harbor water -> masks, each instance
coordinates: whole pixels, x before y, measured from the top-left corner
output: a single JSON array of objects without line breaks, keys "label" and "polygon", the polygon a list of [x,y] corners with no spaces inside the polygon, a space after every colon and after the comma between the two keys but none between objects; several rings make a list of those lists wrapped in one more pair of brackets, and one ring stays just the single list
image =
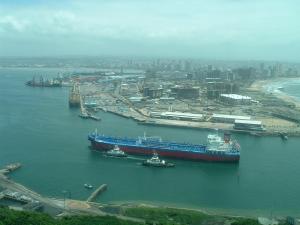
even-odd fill
[{"label": "harbor water", "polygon": [[[56,76],[60,69],[0,68],[0,166],[14,162],[21,162],[23,167],[11,175],[13,179],[44,195],[62,198],[66,190],[72,198],[85,200],[92,191],[84,188],[83,184],[88,183],[96,187],[102,184],[108,184],[108,190],[99,197],[98,201],[103,203],[138,202],[204,209],[234,214],[265,215],[287,215],[300,216],[299,192],[300,188],[300,138],[290,138],[286,142],[278,137],[257,137],[239,134],[234,134],[234,138],[238,140],[242,148],[240,163],[236,164],[212,163],[171,160],[176,163],[176,167],[168,169],[146,168],[139,165],[140,158],[119,159],[115,158],[107,158],[97,152],[89,150],[88,133],[97,128],[99,133],[111,135],[136,137],[141,135],[145,132],[150,136],[160,136],[164,139],[178,142],[205,143],[208,132],[200,130],[138,125],[135,121],[104,112],[99,112],[102,121],[84,120],[78,117],[79,111],[68,108],[68,88],[34,88],[23,85],[26,81],[31,79],[33,75]],[[292,87],[294,92],[300,96],[300,83],[298,88]],[[284,87],[287,94],[289,85]]]}]

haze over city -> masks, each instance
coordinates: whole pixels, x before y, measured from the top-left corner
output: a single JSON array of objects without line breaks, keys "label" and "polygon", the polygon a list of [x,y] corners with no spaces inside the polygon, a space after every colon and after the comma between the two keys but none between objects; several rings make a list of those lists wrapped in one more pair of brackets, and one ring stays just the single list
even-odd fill
[{"label": "haze over city", "polygon": [[300,19],[299,13],[300,5],[298,1],[292,0],[281,1],[275,0],[243,0],[181,1],[177,0],[151,1],[117,1],[71,1],[67,0],[59,1],[29,0],[31,1],[1,0],[0,5],[0,56],[73,56],[77,55],[98,56],[104,55],[115,56],[183,57],[212,59],[245,60],[271,60],[298,61],[300,32],[299,23]]}]

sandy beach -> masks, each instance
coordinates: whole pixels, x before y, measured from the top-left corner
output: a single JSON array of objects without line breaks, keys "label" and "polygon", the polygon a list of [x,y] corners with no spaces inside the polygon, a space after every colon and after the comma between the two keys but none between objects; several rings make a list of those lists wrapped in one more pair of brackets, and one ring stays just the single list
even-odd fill
[{"label": "sandy beach", "polygon": [[289,78],[278,78],[267,80],[258,80],[253,83],[249,88],[249,90],[256,91],[273,94],[277,97],[287,102],[294,103],[297,108],[300,107],[300,99],[297,98],[289,95],[286,93],[282,91],[278,90],[271,91],[268,87],[281,86],[280,84],[285,83],[291,83],[295,81],[298,82],[300,81],[300,78],[293,78],[287,77]]}]

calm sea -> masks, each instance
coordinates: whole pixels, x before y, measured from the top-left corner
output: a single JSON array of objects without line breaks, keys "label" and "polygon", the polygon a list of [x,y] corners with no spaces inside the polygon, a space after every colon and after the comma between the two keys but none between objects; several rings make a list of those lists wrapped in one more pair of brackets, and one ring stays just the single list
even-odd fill
[{"label": "calm sea", "polygon": [[[238,214],[275,215],[289,215],[300,216],[300,198],[299,194],[300,186],[300,138],[294,138],[284,141],[277,137],[256,137],[245,135],[234,135],[242,147],[240,164],[220,164],[199,162],[175,161],[176,168],[165,169],[145,168],[137,164],[139,160],[105,158],[99,153],[91,151],[88,147],[87,134],[97,128],[99,132],[112,135],[136,137],[142,135],[145,130],[148,135],[160,136],[164,139],[182,142],[205,143],[207,132],[198,130],[145,126],[139,125],[130,119],[126,119],[107,113],[99,112],[102,122],[79,119],[77,110],[70,110],[68,106],[68,88],[33,88],[25,86],[24,82],[31,79],[33,75],[56,76],[58,72],[65,72],[60,69],[0,68],[0,166],[13,162],[21,162],[24,166],[12,175],[13,179],[44,195],[58,197],[63,197],[63,191],[67,189],[73,198],[86,199],[91,192],[83,187],[84,182],[97,186],[104,183],[108,184],[108,190],[97,200],[104,203],[121,202],[138,202],[162,204],[184,207],[200,208]],[[286,86],[285,90],[291,89],[296,94],[300,95],[299,86]]]}]

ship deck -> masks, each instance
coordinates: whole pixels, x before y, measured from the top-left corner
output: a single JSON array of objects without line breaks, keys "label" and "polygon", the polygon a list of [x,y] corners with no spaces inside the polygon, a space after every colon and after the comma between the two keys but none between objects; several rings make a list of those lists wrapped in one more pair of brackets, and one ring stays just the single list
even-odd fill
[{"label": "ship deck", "polygon": [[180,151],[193,152],[205,152],[206,150],[206,145],[199,145],[184,143],[179,143],[163,141],[156,141],[146,140],[142,138],[135,138],[137,139],[128,138],[124,137],[124,138],[105,136],[103,135],[99,135],[94,139],[95,135],[90,135],[91,138],[95,140],[97,142],[97,141],[104,142],[107,144],[125,146],[141,147],[155,149]]}]

